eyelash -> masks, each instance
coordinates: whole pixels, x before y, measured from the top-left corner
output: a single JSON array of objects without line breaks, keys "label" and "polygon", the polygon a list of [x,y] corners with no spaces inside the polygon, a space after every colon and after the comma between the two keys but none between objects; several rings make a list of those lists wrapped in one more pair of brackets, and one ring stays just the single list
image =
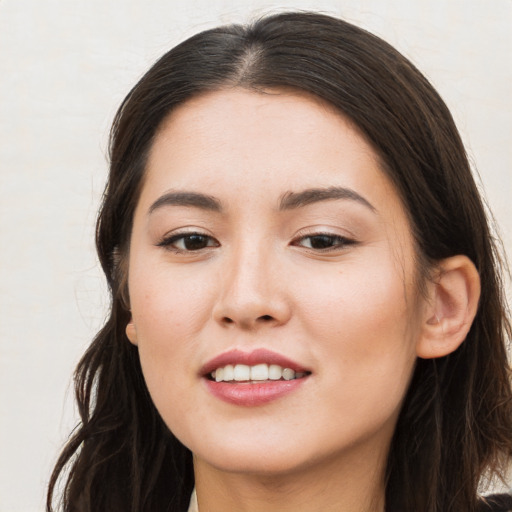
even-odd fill
[{"label": "eyelash", "polygon": [[[348,246],[357,244],[357,241],[343,236],[325,232],[302,235],[293,240],[291,244],[300,246],[312,251],[319,253],[327,253],[333,251],[338,251]],[[313,239],[324,239],[324,241],[330,241],[333,245],[321,248],[309,247],[297,243],[305,240],[310,238],[310,246]]]},{"label": "eyelash", "polygon": [[[191,253],[210,248],[220,246],[217,240],[210,236],[204,233],[198,232],[188,232],[184,233],[178,233],[162,239],[157,245],[158,246],[179,254],[184,253]],[[187,249],[186,245],[182,248],[174,246],[178,241],[182,241],[186,244],[185,240],[190,240],[194,237],[199,237],[206,240],[207,245],[198,249]],[[214,244],[210,244],[213,240]]]},{"label": "eyelash", "polygon": [[[188,232],[184,233],[178,233],[162,239],[157,245],[178,254],[191,253],[197,252],[220,246],[219,242],[214,238],[204,233],[198,232]],[[302,247],[308,250],[317,253],[326,253],[334,251],[338,251],[348,246],[355,245],[358,243],[356,240],[330,233],[319,232],[300,236],[294,239],[290,245]],[[185,244],[183,247],[176,247],[177,242],[181,241],[186,244],[186,240],[191,241],[192,237],[197,237],[207,244],[203,246],[195,249],[187,248]],[[314,238],[318,241],[322,240],[327,243],[327,247],[314,247],[312,242]],[[310,239],[309,247],[301,244],[300,242]],[[328,245],[330,242],[332,245]]]}]

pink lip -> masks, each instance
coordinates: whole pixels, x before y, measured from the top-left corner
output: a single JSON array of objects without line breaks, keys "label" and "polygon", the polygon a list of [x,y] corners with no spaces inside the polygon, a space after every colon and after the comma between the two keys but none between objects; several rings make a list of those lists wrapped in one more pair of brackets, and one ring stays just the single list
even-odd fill
[{"label": "pink lip", "polygon": [[283,368],[289,368],[297,372],[307,372],[308,370],[301,365],[277,353],[264,349],[257,349],[251,352],[245,352],[235,349],[221,354],[209,361],[201,368],[200,373],[202,376],[210,374],[212,371],[230,364],[234,365],[241,364],[252,366],[263,363],[280,365]]},{"label": "pink lip", "polygon": [[258,349],[251,352],[244,352],[240,350],[232,350],[219,355],[208,362],[202,367],[200,373],[207,388],[210,393],[221,400],[231,404],[248,407],[262,405],[278,399],[296,390],[307,380],[308,376],[299,379],[258,382],[217,382],[206,377],[215,369],[229,365],[244,364],[250,366],[265,363],[278,365],[284,368],[289,368],[297,372],[310,372],[305,367],[277,353],[264,349]]},{"label": "pink lip", "polygon": [[308,376],[303,378],[286,381],[270,381],[262,383],[242,383],[218,382],[206,379],[203,379],[209,392],[214,396],[225,402],[235,405],[249,407],[263,405],[287,395],[303,385],[304,382],[308,380]]}]

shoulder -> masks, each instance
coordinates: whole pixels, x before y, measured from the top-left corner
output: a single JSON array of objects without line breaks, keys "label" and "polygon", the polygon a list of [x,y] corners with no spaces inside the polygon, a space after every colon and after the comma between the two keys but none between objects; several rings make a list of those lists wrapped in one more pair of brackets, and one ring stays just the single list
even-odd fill
[{"label": "shoulder", "polygon": [[487,496],[482,498],[479,504],[478,512],[512,512],[512,495],[508,494],[498,494]]}]

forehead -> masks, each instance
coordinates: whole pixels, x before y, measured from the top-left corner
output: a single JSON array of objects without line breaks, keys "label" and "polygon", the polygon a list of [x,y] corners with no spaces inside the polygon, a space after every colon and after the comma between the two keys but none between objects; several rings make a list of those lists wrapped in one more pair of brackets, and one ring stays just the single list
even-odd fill
[{"label": "forehead", "polygon": [[344,181],[343,185],[361,186],[363,181],[370,181],[373,188],[379,185],[392,188],[385,175],[376,152],[349,120],[325,102],[308,94],[291,91],[272,90],[262,93],[236,88],[203,94],[182,104],[162,123],[150,152],[147,168],[147,180],[164,188],[169,180],[176,187],[188,185],[192,182],[206,187],[215,186],[223,181],[230,183],[231,187],[250,185],[253,190],[267,186],[294,185],[304,187],[333,185],[332,180]]},{"label": "forehead", "polygon": [[[228,138],[234,140],[242,138],[256,142],[260,140],[266,144],[284,135],[288,138],[293,137],[308,137],[310,143],[315,142],[315,134],[321,132],[324,139],[328,130],[335,138],[340,130],[346,133],[351,132],[355,138],[365,139],[355,125],[345,116],[333,106],[320,98],[309,93],[292,89],[271,89],[263,91],[256,91],[236,87],[203,93],[181,104],[171,112],[159,127],[154,144],[172,142],[171,137],[192,135],[206,137],[219,142]],[[374,152],[370,145],[365,143],[371,154],[375,156]],[[273,129],[269,134],[268,128]]]}]

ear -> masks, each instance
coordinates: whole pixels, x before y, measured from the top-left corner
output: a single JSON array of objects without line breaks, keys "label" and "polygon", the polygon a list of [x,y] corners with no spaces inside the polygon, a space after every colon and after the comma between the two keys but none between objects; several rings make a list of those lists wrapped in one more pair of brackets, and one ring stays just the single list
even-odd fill
[{"label": "ear", "polygon": [[480,279],[477,269],[467,256],[459,255],[439,261],[433,280],[428,284],[428,297],[424,312],[420,335],[417,342],[416,350],[418,357],[427,359],[443,357],[455,351],[466,338],[476,314],[480,295]]},{"label": "ear", "polygon": [[138,342],[136,330],[133,320],[132,316],[129,322],[126,327],[125,331],[128,338],[131,343],[136,346],[138,345]]}]

